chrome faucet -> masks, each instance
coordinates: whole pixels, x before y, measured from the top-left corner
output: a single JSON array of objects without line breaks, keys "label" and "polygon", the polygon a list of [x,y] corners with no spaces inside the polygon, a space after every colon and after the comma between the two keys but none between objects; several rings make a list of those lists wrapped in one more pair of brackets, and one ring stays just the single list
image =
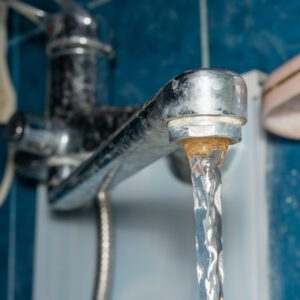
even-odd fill
[{"label": "chrome faucet", "polygon": [[50,204],[54,209],[63,210],[73,209],[89,205],[95,197],[100,187],[111,176],[109,186],[105,189],[109,189],[154,161],[179,149],[177,142],[184,139],[191,138],[220,137],[230,139],[234,144],[241,139],[241,127],[246,122],[247,102],[247,91],[246,86],[242,78],[236,74],[225,70],[207,69],[201,69],[194,71],[188,71],[177,76],[164,86],[157,94],[132,116],[130,120],[112,135],[103,146],[96,150],[92,156],[87,160],[56,188],[50,193],[49,200]]},{"label": "chrome faucet", "polygon": [[122,181],[163,156],[174,154],[171,159],[172,170],[179,179],[186,181],[189,176],[188,165],[183,158],[179,142],[186,139],[201,138],[228,138],[232,144],[241,140],[241,128],[247,117],[247,90],[243,79],[233,72],[215,69],[203,69],[182,73],[171,80],[151,99],[140,108],[111,108],[96,105],[104,103],[102,94],[97,94],[97,86],[103,84],[97,70],[97,61],[102,55],[111,59],[114,55],[112,48],[99,40],[96,33],[97,24],[91,15],[70,0],[59,0],[62,9],[59,13],[51,15],[45,12],[18,1],[10,0],[9,5],[23,15],[44,27],[48,35],[47,51],[49,58],[49,66],[47,100],[47,110],[44,116],[35,116],[24,113],[18,113],[12,117],[7,127],[7,138],[15,152],[16,170],[24,176],[47,182],[49,187],[49,206],[55,210],[70,210],[91,206],[97,199],[99,210],[99,266],[95,289],[95,299],[106,300],[109,287],[111,247],[109,202],[106,192]]},{"label": "chrome faucet", "polygon": [[108,136],[107,132],[116,129],[136,108],[128,108],[124,110],[103,107],[108,101],[105,89],[107,85],[104,72],[99,71],[99,65],[103,63],[109,64],[109,59],[113,58],[115,54],[111,46],[102,42],[98,36],[96,21],[90,14],[73,1],[69,0],[63,0],[57,1],[61,8],[59,12],[51,14],[17,0],[6,0],[7,5],[33,22],[44,28],[48,38],[46,47],[47,55],[49,60],[48,67],[46,105],[46,110],[43,116],[30,115],[23,112],[16,113],[11,119],[7,127],[7,137],[11,147],[15,149],[15,155],[16,169],[19,174],[32,179],[47,181],[51,187],[56,185],[63,179],[67,177],[82,158],[87,156]]},{"label": "chrome faucet", "polygon": [[49,203],[55,209],[74,209],[91,204],[103,182],[115,172],[108,188],[112,187],[157,159],[175,152],[172,158],[172,169],[180,179],[186,181],[189,173],[184,171],[185,166],[177,142],[185,138],[219,137],[230,138],[233,144],[241,139],[241,126],[246,122],[246,87],[243,79],[234,73],[223,70],[206,69],[191,71],[178,75],[166,85],[149,101],[141,109],[131,108],[124,109],[116,108],[106,108],[97,104],[103,95],[96,94],[97,86],[103,84],[97,70],[97,59],[103,55],[109,58],[115,56],[112,47],[100,41],[97,35],[97,24],[90,14],[70,0],[57,1],[61,6],[61,11],[55,14],[50,14],[15,0],[10,0],[8,5],[31,20],[43,26],[48,34],[47,52],[49,57],[49,66],[47,100],[47,108],[45,116],[36,116],[20,113],[14,115],[6,128],[11,147],[15,148],[17,169],[22,175],[39,180],[47,181],[49,186]]}]

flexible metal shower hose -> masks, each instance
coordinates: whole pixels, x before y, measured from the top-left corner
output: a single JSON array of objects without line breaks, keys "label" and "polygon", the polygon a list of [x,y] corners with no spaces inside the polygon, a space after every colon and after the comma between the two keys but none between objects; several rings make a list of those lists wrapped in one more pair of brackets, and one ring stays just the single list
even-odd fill
[{"label": "flexible metal shower hose", "polygon": [[93,300],[107,300],[109,296],[109,292],[111,279],[112,249],[111,224],[110,201],[107,194],[103,189],[97,194],[97,209],[98,217],[97,215],[98,227],[98,244],[97,255],[98,257],[95,286]]}]

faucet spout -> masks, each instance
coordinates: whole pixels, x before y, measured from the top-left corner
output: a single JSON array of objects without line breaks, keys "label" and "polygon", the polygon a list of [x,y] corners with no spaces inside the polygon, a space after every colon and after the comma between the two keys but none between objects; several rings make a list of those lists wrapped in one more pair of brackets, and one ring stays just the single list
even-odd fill
[{"label": "faucet spout", "polygon": [[177,142],[189,138],[221,137],[230,139],[233,144],[241,139],[241,127],[246,122],[247,100],[247,93],[246,86],[242,78],[236,74],[229,71],[213,69],[201,69],[194,71],[188,71],[177,76],[170,81],[149,101],[136,113],[132,117],[126,124],[111,136],[103,146],[94,152],[92,156],[81,165],[66,179],[50,193],[49,201],[52,208],[60,210],[69,210],[89,205],[95,197],[102,182],[112,170],[118,169],[111,181],[110,189],[130,176],[161,157],[169,154],[179,149]]}]

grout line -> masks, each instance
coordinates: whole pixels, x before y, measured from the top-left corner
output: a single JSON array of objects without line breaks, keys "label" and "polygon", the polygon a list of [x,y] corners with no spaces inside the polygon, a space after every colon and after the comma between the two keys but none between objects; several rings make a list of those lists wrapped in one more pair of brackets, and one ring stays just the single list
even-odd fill
[{"label": "grout line", "polygon": [[210,65],[210,58],[209,43],[208,22],[207,1],[208,0],[199,0],[199,8],[200,26],[201,54],[201,64],[202,68],[208,68]]},{"label": "grout line", "polygon": [[16,183],[14,179],[9,199],[10,206],[9,219],[9,232],[8,263],[8,273],[7,300],[13,300],[14,298],[15,286],[16,273],[15,275],[16,259],[16,204],[17,206],[16,199]]}]

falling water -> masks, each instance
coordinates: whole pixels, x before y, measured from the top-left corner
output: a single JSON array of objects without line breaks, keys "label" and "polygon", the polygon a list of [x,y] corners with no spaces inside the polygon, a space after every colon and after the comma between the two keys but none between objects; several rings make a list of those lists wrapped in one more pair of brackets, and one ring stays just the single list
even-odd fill
[{"label": "falling water", "polygon": [[231,140],[219,138],[206,138],[204,139],[195,139],[187,140],[182,143],[186,150],[190,165],[194,196],[194,204],[196,227],[197,274],[199,290],[199,300],[224,300],[223,289],[223,285],[224,275],[223,271],[222,232],[222,218],[221,195],[221,175],[220,168]]}]

